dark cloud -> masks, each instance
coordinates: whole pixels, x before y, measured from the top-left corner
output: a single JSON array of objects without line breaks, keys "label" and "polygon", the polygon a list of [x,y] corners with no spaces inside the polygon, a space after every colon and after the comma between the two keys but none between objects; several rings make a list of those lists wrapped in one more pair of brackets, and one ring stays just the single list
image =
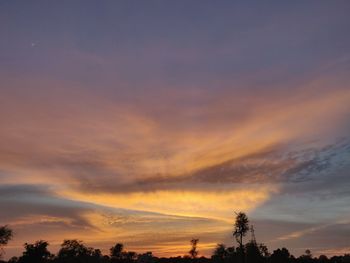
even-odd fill
[{"label": "dark cloud", "polygon": [[350,143],[342,141],[338,143],[325,146],[320,148],[316,147],[312,147],[300,150],[289,151],[287,144],[283,147],[275,147],[270,149],[266,149],[260,153],[233,160],[199,171],[190,177],[193,180],[199,182],[224,183],[262,183],[295,182],[314,179],[318,177],[321,172],[323,174],[328,173],[328,177],[335,170],[348,164],[348,158],[350,155]]},{"label": "dark cloud", "polygon": [[57,196],[46,186],[20,185],[4,185],[0,187],[0,209],[7,212],[1,213],[0,217],[1,221],[7,222],[9,224],[30,216],[38,216],[44,217],[46,216],[60,218],[65,218],[70,220],[73,227],[84,227],[95,228],[91,224],[82,217],[81,214],[92,209],[88,205],[81,202],[77,202],[61,198]]},{"label": "dark cloud", "polygon": [[158,223],[162,222],[165,226],[174,227],[177,223],[178,225],[198,223],[203,224],[216,222],[216,220],[202,217],[197,217],[169,215],[159,213],[136,210],[110,207],[86,202],[76,201],[57,196],[53,190],[48,186],[18,185],[4,185],[0,187],[0,209],[7,212],[1,214],[0,219],[5,222],[11,223],[11,220],[15,220],[31,216],[50,216],[60,218],[67,218],[72,220],[76,226],[96,228],[82,216],[88,212],[98,212],[105,219],[107,224],[111,226],[117,226],[126,225],[144,227],[150,223]]},{"label": "dark cloud", "polygon": [[341,139],[339,142],[322,147],[303,145],[300,150],[289,150],[287,145],[270,147],[256,153],[224,162],[208,168],[201,169],[191,174],[179,176],[173,176],[160,174],[155,176],[144,179],[136,180],[129,184],[112,183],[109,181],[103,182],[103,180],[99,181],[100,185],[87,182],[80,183],[80,189],[87,191],[125,192],[140,191],[152,191],[162,189],[208,188],[219,189],[221,185],[234,184],[284,183],[296,183],[298,187],[302,188],[311,180],[313,185],[321,179],[325,188],[327,180],[335,184],[345,184],[344,180],[348,181],[346,177],[340,181],[334,180],[334,177],[339,178],[338,171],[347,166],[350,154],[350,143]]}]

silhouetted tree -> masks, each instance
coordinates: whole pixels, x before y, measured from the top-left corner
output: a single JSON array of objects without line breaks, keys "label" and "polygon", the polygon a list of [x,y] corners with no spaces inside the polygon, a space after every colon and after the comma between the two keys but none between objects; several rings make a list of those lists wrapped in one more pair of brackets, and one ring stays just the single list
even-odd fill
[{"label": "silhouetted tree", "polygon": [[194,238],[190,241],[191,243],[191,250],[189,252],[190,257],[193,259],[197,258],[198,253],[197,249],[197,245],[199,241],[199,239],[194,239]]},{"label": "silhouetted tree", "polygon": [[249,263],[259,263],[263,262],[263,258],[260,252],[258,245],[254,242],[250,241],[252,242],[247,243],[245,246],[246,262]]},{"label": "silhouetted tree", "polygon": [[102,260],[102,255],[100,250],[85,246],[82,241],[74,240],[64,240],[58,253],[58,258],[60,262],[85,262],[98,262]]},{"label": "silhouetted tree", "polygon": [[90,252],[88,248],[84,245],[82,241],[74,240],[64,240],[62,244],[61,243],[61,248],[58,253],[58,257],[61,258],[71,258],[83,256],[89,254],[90,254]]},{"label": "silhouetted tree", "polygon": [[321,263],[325,263],[329,262],[329,261],[328,257],[324,255],[320,255],[318,259],[318,262]]},{"label": "silhouetted tree", "polygon": [[217,244],[216,248],[214,250],[212,257],[211,257],[214,262],[220,263],[225,262],[225,258],[226,259],[228,254],[226,248],[227,247],[223,244]]},{"label": "silhouetted tree", "polygon": [[38,263],[42,263],[49,262],[49,260],[53,258],[53,255],[49,252],[47,248],[49,244],[46,241],[40,240],[32,244],[25,243],[24,247],[25,249],[22,256],[19,258],[18,262],[22,263],[33,262]]},{"label": "silhouetted tree", "polygon": [[260,253],[262,256],[263,257],[266,259],[267,258],[271,255],[270,254],[268,250],[267,246],[262,243],[261,243],[257,246],[259,246],[259,249]]},{"label": "silhouetted tree", "polygon": [[124,251],[124,247],[123,244],[119,243],[116,244],[116,245],[110,248],[110,252],[111,262],[116,263],[121,263],[119,262],[127,263],[131,263],[136,261],[138,256],[136,252],[128,251]]},{"label": "silhouetted tree", "polygon": [[8,263],[17,263],[19,259],[20,258],[13,256],[15,257],[11,257],[8,261]]},{"label": "silhouetted tree", "polygon": [[227,254],[227,258],[226,262],[231,262],[229,263],[235,262],[239,262],[240,259],[239,255],[239,251],[233,246],[229,247],[226,248]]},{"label": "silhouetted tree", "polygon": [[309,263],[313,262],[312,254],[310,250],[308,248],[306,251],[305,249],[305,254],[301,255],[298,259],[298,261],[300,261],[304,263]]},{"label": "silhouetted tree", "polygon": [[342,263],[350,263],[350,254],[345,254],[342,258]]},{"label": "silhouetted tree", "polygon": [[2,257],[3,251],[3,247],[8,244],[8,243],[11,239],[13,236],[13,231],[7,226],[1,226],[0,229],[0,258]]},{"label": "silhouetted tree", "polygon": [[117,243],[117,244],[110,248],[110,253],[111,261],[114,262],[121,262],[122,258],[122,255],[124,247],[123,244],[119,243]]},{"label": "silhouetted tree", "polygon": [[132,263],[136,261],[137,259],[137,253],[132,251],[127,251],[129,252],[123,252],[122,254],[122,258],[124,263]]},{"label": "silhouetted tree", "polygon": [[245,261],[245,254],[243,241],[243,237],[245,236],[249,229],[249,224],[248,226],[249,221],[248,218],[245,213],[241,212],[240,212],[236,215],[236,219],[235,221],[233,235],[239,245],[239,249],[241,254],[241,261],[244,263]]},{"label": "silhouetted tree", "polygon": [[289,251],[285,248],[281,248],[283,249],[278,249],[273,251],[272,255],[270,257],[270,262],[273,263],[288,263],[290,260],[290,255]]},{"label": "silhouetted tree", "polygon": [[140,263],[154,263],[155,261],[155,256],[154,258],[152,252],[146,252],[146,253],[138,255],[137,262]]}]

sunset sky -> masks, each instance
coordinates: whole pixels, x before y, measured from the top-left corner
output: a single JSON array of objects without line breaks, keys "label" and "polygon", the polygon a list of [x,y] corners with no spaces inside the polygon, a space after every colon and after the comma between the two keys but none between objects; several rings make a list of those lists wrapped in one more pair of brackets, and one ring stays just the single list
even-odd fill
[{"label": "sunset sky", "polygon": [[188,251],[190,238],[198,238],[200,255],[210,255],[217,242],[235,246],[232,234],[235,211],[245,211],[254,225],[257,241],[265,243],[271,250],[284,246],[297,256],[309,248],[314,255],[324,254],[331,255],[350,251],[350,1],[184,1],[15,1],[0,1],[0,225],[8,224],[14,231],[14,238],[6,248],[5,259],[21,253],[24,243],[41,239],[49,241],[51,252],[56,252],[63,239],[76,238],[107,253],[109,247],[121,241],[127,249],[139,252],[152,251],[159,256],[185,255]]}]

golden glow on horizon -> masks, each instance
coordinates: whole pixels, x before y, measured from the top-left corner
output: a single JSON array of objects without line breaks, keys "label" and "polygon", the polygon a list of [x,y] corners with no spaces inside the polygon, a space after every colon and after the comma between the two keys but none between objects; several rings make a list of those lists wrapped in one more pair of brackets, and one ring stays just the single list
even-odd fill
[{"label": "golden glow on horizon", "polygon": [[82,201],[111,207],[153,212],[164,214],[191,217],[200,217],[232,221],[232,211],[250,211],[268,199],[270,194],[277,191],[277,185],[260,185],[253,187],[245,187],[246,189],[227,190],[219,192],[207,191],[173,190],[129,193],[115,194],[93,194],[73,192],[66,192],[61,196],[73,200]]}]

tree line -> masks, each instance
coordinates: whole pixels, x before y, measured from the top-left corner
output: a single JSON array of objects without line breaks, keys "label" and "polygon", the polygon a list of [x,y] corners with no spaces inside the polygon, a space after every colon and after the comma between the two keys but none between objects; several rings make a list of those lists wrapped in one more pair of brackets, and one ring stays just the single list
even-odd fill
[{"label": "tree line", "polygon": [[[287,248],[279,248],[270,253],[268,249],[264,244],[256,242],[253,226],[250,226],[248,218],[245,213],[241,212],[236,214],[233,232],[233,236],[238,246],[227,246],[223,244],[217,244],[210,258],[204,257],[198,257],[199,252],[197,247],[200,239],[194,238],[190,241],[190,248],[188,255],[175,257],[163,258],[156,257],[150,252],[143,253],[139,254],[135,252],[125,250],[122,243],[118,243],[111,247],[108,255],[103,255],[101,250],[86,246],[82,241],[74,239],[70,240],[64,240],[57,254],[52,254],[48,249],[49,243],[43,240],[39,240],[32,244],[25,243],[22,255],[18,257],[13,257],[6,262],[11,263],[350,263],[350,254],[339,256],[328,257],[324,255],[314,258],[310,250],[306,250],[304,254],[298,257],[291,255]],[[13,232],[7,225],[0,227],[0,258],[4,252],[4,248],[13,237]],[[244,237],[251,231],[251,239],[246,243],[244,243]]]}]

